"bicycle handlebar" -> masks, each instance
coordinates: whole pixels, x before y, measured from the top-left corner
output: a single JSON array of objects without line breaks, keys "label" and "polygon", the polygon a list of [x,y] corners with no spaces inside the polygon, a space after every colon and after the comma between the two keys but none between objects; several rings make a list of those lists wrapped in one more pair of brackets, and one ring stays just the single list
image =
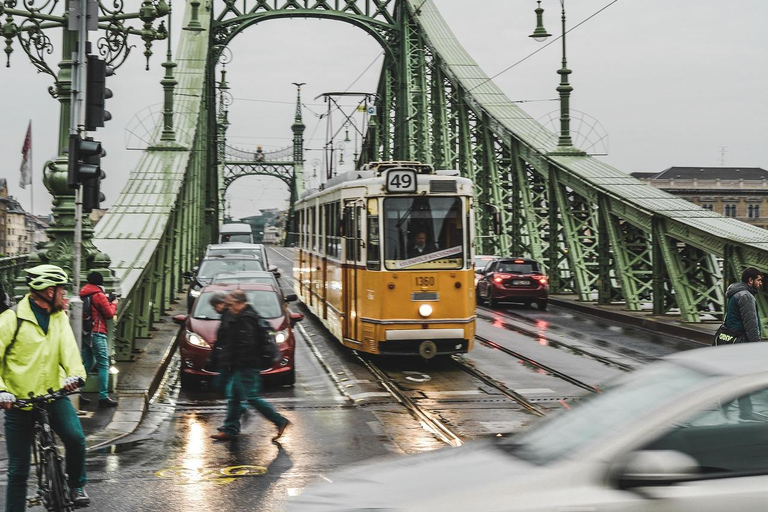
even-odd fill
[{"label": "bicycle handlebar", "polygon": [[[37,396],[33,396],[33,392],[30,392],[30,397],[26,399],[18,398],[13,404],[13,408],[23,408],[51,402],[69,395],[75,394],[79,392],[79,390],[69,391],[63,388],[55,392],[52,388],[49,388],[47,394]],[[86,382],[82,379],[79,379],[77,384],[78,388],[83,386]]]}]

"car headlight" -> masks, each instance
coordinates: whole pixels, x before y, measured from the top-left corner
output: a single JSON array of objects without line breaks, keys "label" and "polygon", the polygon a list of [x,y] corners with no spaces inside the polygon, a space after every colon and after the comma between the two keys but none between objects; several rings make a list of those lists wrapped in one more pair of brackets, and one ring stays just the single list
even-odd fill
[{"label": "car headlight", "polygon": [[193,288],[191,288],[190,291],[190,296],[194,298],[196,298],[200,296],[201,292],[201,290]]},{"label": "car headlight", "polygon": [[426,318],[432,315],[433,311],[433,309],[431,305],[427,304],[421,304],[423,305],[419,306],[418,312],[422,317]]},{"label": "car headlight", "polygon": [[288,340],[289,334],[288,329],[278,331],[274,333],[274,338],[276,343],[281,344],[279,343],[283,343]]},{"label": "car headlight", "polygon": [[205,348],[210,348],[209,344],[201,337],[195,333],[190,331],[186,331],[188,344],[195,346]]}]

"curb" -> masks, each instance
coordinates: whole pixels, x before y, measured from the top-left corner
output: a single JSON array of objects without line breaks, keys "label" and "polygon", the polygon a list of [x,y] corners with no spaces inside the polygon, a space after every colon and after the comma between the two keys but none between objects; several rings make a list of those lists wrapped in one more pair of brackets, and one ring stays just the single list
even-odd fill
[{"label": "curb", "polygon": [[592,304],[580,303],[568,300],[559,299],[554,296],[549,296],[549,303],[556,306],[586,314],[595,317],[658,332],[692,340],[711,347],[715,332],[704,329],[672,324],[647,316],[638,316],[634,314],[615,311]]}]

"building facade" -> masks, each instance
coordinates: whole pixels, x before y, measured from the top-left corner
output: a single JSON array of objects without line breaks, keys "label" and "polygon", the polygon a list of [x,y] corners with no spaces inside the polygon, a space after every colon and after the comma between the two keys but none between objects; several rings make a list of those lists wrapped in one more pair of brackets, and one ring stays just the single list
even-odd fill
[{"label": "building facade", "polygon": [[17,200],[12,196],[8,196],[7,181],[3,178],[0,182],[0,256],[15,256],[35,252],[41,243],[48,241],[46,231],[49,225],[47,220],[33,215],[25,211]]},{"label": "building facade", "polygon": [[632,173],[633,176],[650,185],[685,199],[706,209],[764,228],[768,228],[768,170],[760,168],[714,167],[671,167],[659,173]]}]

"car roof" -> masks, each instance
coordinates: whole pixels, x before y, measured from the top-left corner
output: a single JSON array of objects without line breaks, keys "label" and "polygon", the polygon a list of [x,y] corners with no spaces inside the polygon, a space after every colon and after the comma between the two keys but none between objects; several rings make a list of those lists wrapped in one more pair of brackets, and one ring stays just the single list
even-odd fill
[{"label": "car roof", "polygon": [[492,255],[480,255],[476,254],[475,257],[476,258],[494,259],[498,258],[498,256]]},{"label": "car roof", "polygon": [[254,259],[260,260],[259,256],[255,254],[239,253],[235,253],[233,254],[207,254],[204,258],[204,260],[229,259],[252,260]]},{"label": "car roof", "polygon": [[228,243],[214,244],[208,244],[206,251],[221,249],[219,250],[245,249],[251,248],[254,249],[263,249],[263,244],[256,244],[241,242],[226,242]]},{"label": "car roof", "polygon": [[201,289],[201,295],[204,293],[216,291],[233,291],[239,289],[245,291],[266,291],[279,292],[273,285],[265,283],[242,283],[238,284],[232,283],[234,284],[211,284],[206,286]]},{"label": "car roof", "polygon": [[513,263],[517,262],[528,263],[538,263],[537,261],[529,258],[517,257],[500,257],[498,258],[500,262],[507,263],[511,262]]},{"label": "car roof", "polygon": [[765,362],[768,358],[768,343],[754,342],[756,343],[742,343],[728,346],[708,347],[694,349],[666,356],[665,360],[708,374],[737,376],[742,375],[758,374],[768,372],[768,367]]}]

